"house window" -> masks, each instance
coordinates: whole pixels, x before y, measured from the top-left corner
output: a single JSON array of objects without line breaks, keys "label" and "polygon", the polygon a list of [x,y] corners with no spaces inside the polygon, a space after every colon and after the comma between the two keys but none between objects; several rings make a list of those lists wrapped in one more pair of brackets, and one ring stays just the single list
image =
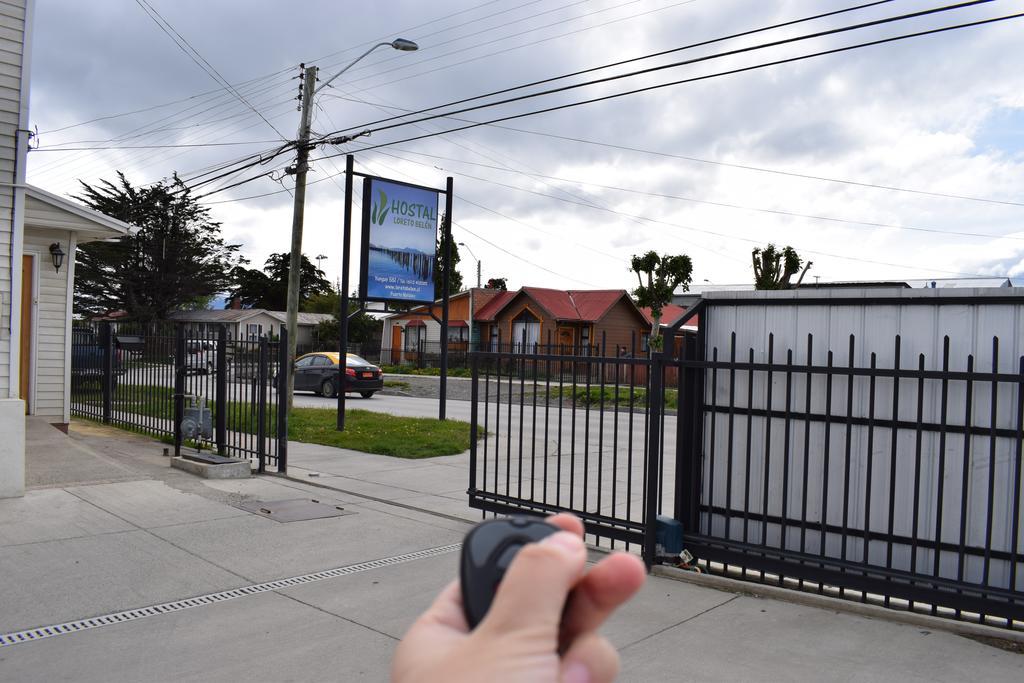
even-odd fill
[{"label": "house window", "polygon": [[448,342],[468,342],[468,328],[459,326],[460,327],[449,327],[448,332]]},{"label": "house window", "polygon": [[246,333],[248,340],[253,341],[258,340],[262,333],[262,324],[246,324]]},{"label": "house window", "polygon": [[425,342],[426,334],[426,328],[423,326],[406,326],[405,331],[405,351],[419,351],[421,340]]},{"label": "house window", "polygon": [[643,333],[641,336],[641,348],[643,352],[647,353],[650,349],[649,342],[650,344],[650,333]]},{"label": "house window", "polygon": [[512,322],[512,334],[513,352],[524,353],[533,350],[539,342],[540,338],[540,321],[528,310],[524,309]]},{"label": "house window", "polygon": [[581,350],[583,354],[588,355],[590,354],[590,327],[585,325],[581,329],[581,334],[580,338]]},{"label": "house window", "polygon": [[499,338],[500,332],[498,324],[492,324],[490,327],[490,349],[493,353],[499,351]]}]

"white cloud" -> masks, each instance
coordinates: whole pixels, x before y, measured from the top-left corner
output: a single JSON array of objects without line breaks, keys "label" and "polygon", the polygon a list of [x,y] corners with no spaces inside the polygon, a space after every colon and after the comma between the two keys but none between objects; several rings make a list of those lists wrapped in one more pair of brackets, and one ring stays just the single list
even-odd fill
[{"label": "white cloud", "polygon": [[[960,232],[1021,236],[1024,208],[812,180],[528,135],[499,128],[482,129],[398,146],[404,149],[577,180],[737,205],[938,231],[911,231],[744,210],[581,186],[392,151],[406,161],[371,152],[356,155],[366,170],[441,188],[448,173],[456,177],[455,232],[481,259],[485,276],[508,276],[512,285],[631,287],[628,257],[641,251],[688,252],[695,261],[695,281],[748,281],[750,248],[770,241],[797,246],[823,279],[937,277],[957,272],[1024,275],[1024,241],[951,235]],[[1024,201],[1024,152],[1009,145],[1018,118],[1001,114],[1024,108],[1024,55],[1018,48],[1020,23],[1004,23],[763,69],[510,122],[509,126],[704,159],[942,193]],[[418,108],[606,62],[823,11],[821,2],[677,2],[607,0],[557,9],[571,3],[476,7],[468,0],[436,4],[405,1],[370,7],[322,1],[309,3],[300,22],[289,5],[270,2],[209,3],[187,0],[160,10],[230,81],[244,81],[350,46],[351,52],[316,61],[328,75],[356,55],[355,46],[405,25],[424,49],[411,55],[379,51],[344,76],[330,95],[351,93],[379,104]],[[116,1],[41,3],[36,14],[31,113],[46,146],[130,135],[121,145],[270,141],[277,135],[237,100],[222,92],[61,132],[47,131],[97,116],[144,108],[217,88],[214,83],[171,44],[143,13]],[[136,183],[206,167],[273,146],[268,142],[250,146],[31,154],[29,180],[59,193],[76,192],[75,178],[94,182],[123,168]],[[742,55],[657,74],[466,115],[470,120],[511,113],[926,28],[997,15],[1000,7],[983,7]],[[254,264],[288,247],[292,199],[280,192],[263,198],[213,206],[228,239],[240,241]],[[333,181],[321,181],[309,186],[304,246],[308,255],[328,255],[323,267],[332,279],[340,274],[341,191]],[[295,134],[295,68],[240,88],[286,137]],[[381,109],[344,99],[321,97],[314,128],[320,132],[382,119]],[[814,28],[837,26],[931,6],[915,0],[819,21]],[[281,190],[273,180],[261,179],[209,199],[236,198]],[[426,132],[405,128],[359,140],[372,145]],[[343,166],[341,159],[315,163],[311,180],[319,180]],[[609,212],[540,196],[536,192],[601,205]],[[810,24],[774,32],[771,37],[798,35],[812,28]],[[660,8],[664,10],[597,28],[583,29]],[[456,121],[422,123],[428,132],[452,126]],[[467,229],[521,258],[517,259],[465,232]],[[750,46],[770,36],[750,36],[734,43]],[[710,54],[733,44],[702,47],[693,54]],[[476,264],[464,253],[463,270],[468,275]],[[502,218],[464,200],[478,203],[516,220]],[[574,35],[501,52],[578,30]],[[525,193],[468,176],[531,190]]]}]

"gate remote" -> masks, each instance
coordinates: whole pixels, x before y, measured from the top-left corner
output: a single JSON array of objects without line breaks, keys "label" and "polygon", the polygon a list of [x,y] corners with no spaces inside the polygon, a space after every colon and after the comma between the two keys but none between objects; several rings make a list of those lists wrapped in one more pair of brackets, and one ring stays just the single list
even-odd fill
[{"label": "gate remote", "polygon": [[467,534],[462,546],[460,566],[460,579],[465,616],[471,629],[475,628],[488,612],[499,584],[516,554],[526,544],[536,542],[561,530],[545,521],[519,516],[508,518],[489,520],[479,524]]}]

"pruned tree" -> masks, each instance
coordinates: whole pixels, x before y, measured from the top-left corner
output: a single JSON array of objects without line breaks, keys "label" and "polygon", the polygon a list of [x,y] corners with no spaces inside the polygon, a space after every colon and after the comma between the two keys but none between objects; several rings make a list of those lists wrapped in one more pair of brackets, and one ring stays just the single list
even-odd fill
[{"label": "pruned tree", "polygon": [[[263,269],[252,269],[239,266],[232,271],[233,287],[230,298],[240,301],[243,308],[261,308],[280,311],[286,311],[288,274],[290,269],[290,257],[288,253],[272,253],[265,262]],[[312,297],[331,293],[332,287],[322,271],[315,266],[306,256],[301,256],[301,273],[299,297],[300,309]]]},{"label": "pruned tree", "polygon": [[221,236],[220,223],[211,220],[208,209],[199,205],[176,174],[171,181],[141,187],[133,186],[120,171],[116,182],[102,181],[95,186],[82,182],[82,193],[76,198],[96,210],[137,227],[133,233],[113,241],[91,242],[78,247],[76,257],[74,310],[80,314],[92,315],[124,310],[131,320],[148,321],[164,319],[173,311],[207,304],[212,298],[228,289],[232,270],[246,261],[239,254],[239,245],[227,244]]},{"label": "pruned tree", "polygon": [[501,277],[503,278],[489,278],[486,283],[484,287],[486,289],[494,289],[503,291],[507,291],[507,278]]},{"label": "pruned tree", "polygon": [[669,304],[675,291],[680,288],[684,291],[688,290],[692,274],[692,261],[688,255],[660,255],[656,252],[650,251],[641,256],[634,255],[631,260],[630,270],[638,276],[639,287],[632,292],[637,303],[640,307],[649,307],[651,311],[652,325],[649,346],[652,352],[661,350],[663,342],[660,332],[662,312],[665,306]]},{"label": "pruned tree", "polygon": [[[444,231],[439,231],[436,244],[435,266],[433,270],[434,280],[435,298],[443,298],[444,258],[445,245],[442,235]],[[463,278],[457,267],[461,259],[455,239],[449,235],[451,267],[449,278],[449,295],[462,291],[463,285]],[[441,214],[441,225],[445,220],[445,215]]]},{"label": "pruned tree", "polygon": [[[752,259],[755,281],[755,290],[781,290],[799,287],[807,271],[812,265],[812,261],[807,261],[800,270],[802,262],[796,251],[790,245],[778,250],[774,244],[769,244],[764,248],[755,248],[752,252]],[[791,283],[791,279],[799,271],[799,276],[795,283]]]}]

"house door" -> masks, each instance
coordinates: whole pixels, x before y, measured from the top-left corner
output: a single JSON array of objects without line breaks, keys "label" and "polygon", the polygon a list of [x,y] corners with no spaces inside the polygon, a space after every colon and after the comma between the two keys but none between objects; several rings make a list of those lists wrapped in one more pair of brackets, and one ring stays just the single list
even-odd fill
[{"label": "house door", "polygon": [[21,304],[20,335],[20,376],[19,397],[25,401],[26,413],[30,412],[31,373],[32,363],[33,333],[33,285],[35,278],[35,256],[23,254],[22,273]]},{"label": "house door", "polygon": [[573,328],[567,327],[559,327],[557,334],[557,343],[562,353],[572,354],[575,341],[574,331]]},{"label": "house door", "polygon": [[402,329],[399,325],[392,325],[391,342],[391,364],[399,364],[401,361],[402,337],[401,339]]}]

